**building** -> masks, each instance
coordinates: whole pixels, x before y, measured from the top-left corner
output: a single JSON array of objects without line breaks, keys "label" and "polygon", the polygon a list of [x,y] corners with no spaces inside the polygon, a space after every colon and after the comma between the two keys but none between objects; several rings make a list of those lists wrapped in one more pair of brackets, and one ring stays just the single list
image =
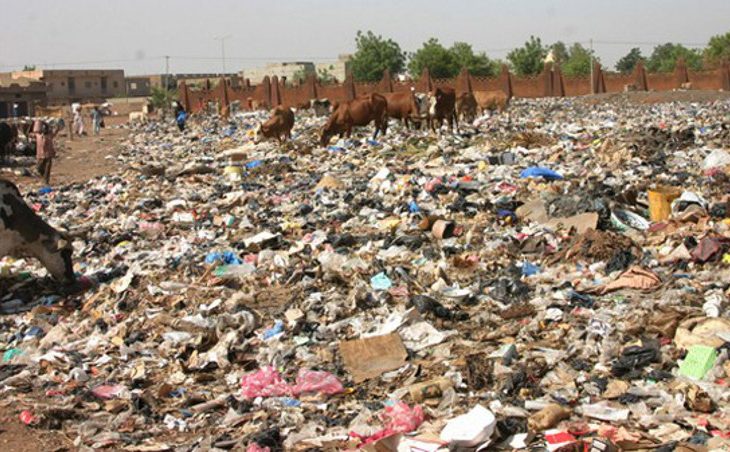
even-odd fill
[{"label": "building", "polygon": [[270,63],[263,67],[258,68],[248,69],[241,71],[241,77],[249,80],[251,84],[260,84],[266,76],[272,77],[276,76],[280,79],[285,78],[293,82],[296,77],[302,75],[306,78],[309,74],[313,74],[316,72],[314,63],[310,62],[284,62],[280,63]]},{"label": "building", "polygon": [[125,77],[126,97],[146,97],[151,95],[151,79],[147,76],[129,76]]},{"label": "building", "polygon": [[[36,106],[45,106],[47,103],[47,89],[45,84],[41,82],[26,78],[21,78],[13,79],[11,76],[0,74],[0,118],[7,118],[17,116],[34,116]],[[17,108],[13,108],[16,104]]]},{"label": "building", "polygon": [[345,80],[346,76],[350,69],[350,61],[353,55],[347,54],[340,54],[336,62],[316,63],[316,70],[319,75],[320,74],[325,71],[332,75],[338,82],[342,82]]},{"label": "building", "polygon": [[203,86],[208,79],[213,84],[217,83],[220,78],[225,78],[230,81],[231,87],[238,87],[241,83],[240,77],[235,73],[180,73],[176,74],[158,74],[131,76],[125,77],[127,96],[132,97],[138,97],[151,96],[153,88],[158,88],[163,87],[166,83],[169,90],[176,90],[179,82],[184,81],[189,85],[196,86]]},{"label": "building", "polygon": [[113,97],[126,96],[126,88],[123,70],[43,70],[19,71],[9,73],[12,79],[18,79],[25,78],[42,82],[46,85],[48,102],[52,104],[67,104],[72,102],[93,101],[98,101]]}]

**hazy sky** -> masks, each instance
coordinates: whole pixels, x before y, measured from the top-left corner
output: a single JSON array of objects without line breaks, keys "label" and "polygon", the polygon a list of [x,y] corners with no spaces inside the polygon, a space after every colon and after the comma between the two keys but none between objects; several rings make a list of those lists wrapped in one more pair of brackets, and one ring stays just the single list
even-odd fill
[{"label": "hazy sky", "polygon": [[405,51],[413,51],[432,35],[446,45],[463,40],[494,58],[504,58],[509,49],[520,45],[533,33],[547,43],[562,40],[566,42],[595,40],[594,47],[602,61],[611,65],[632,47],[639,46],[647,55],[657,42],[678,42],[703,45],[713,35],[730,31],[730,0],[501,0],[298,0],[294,1],[258,0],[0,0],[3,19],[0,29],[0,71],[19,69],[26,63],[48,68],[122,67],[130,74],[164,72],[164,55],[171,55],[170,72],[208,72],[221,70],[220,43],[215,37],[231,35],[226,41],[227,69],[231,71],[262,65],[268,61],[297,60],[327,61],[354,50],[354,35],[358,29],[374,31],[397,41]]}]

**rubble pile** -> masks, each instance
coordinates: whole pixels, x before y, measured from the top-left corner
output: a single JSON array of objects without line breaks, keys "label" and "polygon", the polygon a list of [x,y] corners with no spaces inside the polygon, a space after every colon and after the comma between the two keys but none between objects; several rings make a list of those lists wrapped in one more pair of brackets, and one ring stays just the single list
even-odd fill
[{"label": "rubble pile", "polygon": [[192,119],[182,135],[171,123],[152,123],[134,129],[118,158],[123,170],[105,177],[23,194],[43,218],[73,236],[75,270],[80,277],[74,287],[60,287],[34,259],[0,259],[0,341],[3,351],[0,380],[4,398],[30,428],[61,430],[82,450],[377,450],[420,451],[586,447],[595,450],[719,450],[730,447],[730,209],[730,102],[640,105],[618,102],[588,105],[574,99],[514,100],[508,114],[479,118],[460,135],[407,130],[394,123],[386,136],[373,140],[365,128],[322,149],[317,138],[325,119],[300,111],[289,143],[255,142],[255,129],[266,113],[237,113],[229,120],[207,115]]}]

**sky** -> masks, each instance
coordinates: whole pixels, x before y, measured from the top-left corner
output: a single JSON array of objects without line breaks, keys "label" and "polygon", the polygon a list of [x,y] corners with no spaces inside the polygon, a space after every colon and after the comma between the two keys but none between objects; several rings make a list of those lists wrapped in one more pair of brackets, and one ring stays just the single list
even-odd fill
[{"label": "sky", "polygon": [[0,32],[0,71],[19,70],[26,64],[47,68],[123,68],[128,75],[165,72],[165,55],[169,56],[170,72],[222,72],[221,37],[225,37],[226,71],[238,71],[276,61],[332,61],[340,54],[354,52],[356,30],[370,30],[396,41],[404,51],[415,51],[428,38],[435,37],[447,47],[456,41],[464,41],[493,58],[504,58],[510,49],[521,46],[531,35],[539,36],[545,44],[557,41],[589,43],[592,38],[595,51],[604,64],[611,66],[632,47],[640,47],[646,56],[657,43],[677,42],[696,47],[706,44],[711,36],[730,31],[730,1],[726,0],[500,0],[210,0],[28,0],[20,1],[0,0],[4,19]]}]

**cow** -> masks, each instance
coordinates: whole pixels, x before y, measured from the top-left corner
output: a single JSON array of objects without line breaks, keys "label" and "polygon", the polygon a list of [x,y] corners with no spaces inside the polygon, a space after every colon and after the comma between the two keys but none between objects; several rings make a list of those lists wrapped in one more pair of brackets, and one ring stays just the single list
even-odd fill
[{"label": "cow", "polygon": [[436,88],[433,92],[429,94],[429,112],[431,129],[435,132],[436,130],[441,128],[443,121],[446,120],[451,130],[453,131],[455,123],[457,132],[459,131],[458,126],[458,119],[456,116],[456,95],[454,89],[447,87],[442,88]]},{"label": "cow", "polygon": [[274,109],[270,118],[264,123],[260,125],[257,131],[257,143],[259,133],[265,138],[276,138],[280,144],[285,140],[291,138],[291,130],[294,124],[294,114],[290,108],[278,106]]},{"label": "cow", "polygon": [[417,111],[417,115],[411,119],[416,129],[420,130],[424,121],[428,129],[430,125],[429,107],[430,107],[429,101],[429,97],[427,93],[422,93],[414,92],[414,99],[416,106]]},{"label": "cow", "polygon": [[133,112],[129,112],[129,119],[128,121],[130,125],[135,123],[144,124],[148,122],[148,115],[146,112],[142,111],[137,111]]},{"label": "cow", "polygon": [[409,120],[419,117],[419,112],[414,93],[410,92],[399,92],[395,93],[384,93],[383,95],[387,102],[387,114],[389,118],[400,119],[407,129],[409,126]]},{"label": "cow", "polygon": [[312,99],[310,102],[311,107],[314,111],[315,115],[319,117],[324,116],[330,113],[332,105],[328,98],[322,99]]},{"label": "cow", "polygon": [[487,110],[491,112],[498,110],[500,113],[505,111],[509,102],[509,98],[506,93],[500,90],[494,91],[475,91],[473,92],[480,114],[484,114]]},{"label": "cow", "polygon": [[374,93],[367,96],[362,96],[350,101],[337,103],[333,112],[322,130],[321,141],[321,146],[327,146],[332,136],[339,134],[341,138],[351,136],[353,126],[366,126],[372,122],[375,124],[375,131],[373,137],[374,140],[381,130],[384,135],[387,131],[387,100],[380,94]]},{"label": "cow", "polygon": [[72,261],[72,246],[68,236],[58,231],[41,219],[24,201],[17,187],[8,180],[0,179],[0,257],[8,255],[19,257],[34,257],[40,261],[48,271],[56,280],[65,284],[71,284],[75,282]]},{"label": "cow", "polygon": [[4,122],[0,122],[0,162],[4,162],[12,150],[15,143],[16,143],[18,136],[18,129],[16,125]]},{"label": "cow", "polygon": [[456,111],[459,119],[463,121],[473,122],[476,117],[477,111],[477,103],[474,95],[468,92],[464,92],[459,95],[456,101]]}]

